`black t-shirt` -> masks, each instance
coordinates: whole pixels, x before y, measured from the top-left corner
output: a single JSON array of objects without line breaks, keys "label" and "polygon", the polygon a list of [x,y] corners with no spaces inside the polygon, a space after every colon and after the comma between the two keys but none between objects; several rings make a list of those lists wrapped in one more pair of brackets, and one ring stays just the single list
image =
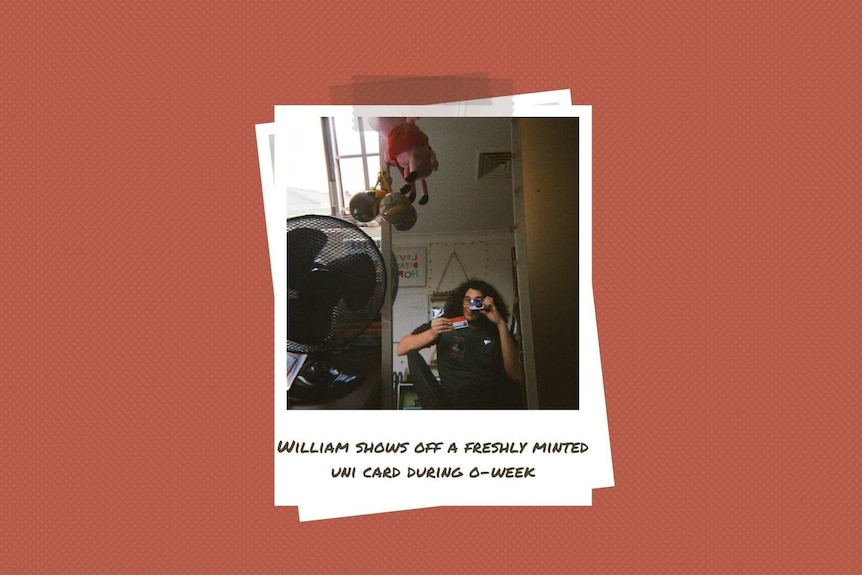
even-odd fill
[{"label": "black t-shirt", "polygon": [[[442,334],[437,342],[437,362],[441,385],[452,407],[472,409],[485,408],[515,408],[521,405],[520,387],[509,379],[505,372],[499,335],[496,329],[486,331],[478,326],[471,326]],[[430,321],[415,329],[412,334],[418,334],[430,330]]]}]

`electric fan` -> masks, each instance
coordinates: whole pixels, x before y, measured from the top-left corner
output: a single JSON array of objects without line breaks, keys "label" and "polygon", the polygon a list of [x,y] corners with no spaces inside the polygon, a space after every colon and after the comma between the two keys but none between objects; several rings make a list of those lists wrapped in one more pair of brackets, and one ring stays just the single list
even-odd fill
[{"label": "electric fan", "polygon": [[319,403],[339,398],[358,388],[363,383],[364,375],[361,369],[339,363],[332,355],[332,351],[343,347],[365,331],[378,316],[383,305],[387,282],[383,258],[374,241],[354,224],[331,216],[306,215],[287,219],[287,279],[288,297],[287,320],[287,352],[308,354],[305,364],[290,387],[288,398],[290,403],[299,404]]}]

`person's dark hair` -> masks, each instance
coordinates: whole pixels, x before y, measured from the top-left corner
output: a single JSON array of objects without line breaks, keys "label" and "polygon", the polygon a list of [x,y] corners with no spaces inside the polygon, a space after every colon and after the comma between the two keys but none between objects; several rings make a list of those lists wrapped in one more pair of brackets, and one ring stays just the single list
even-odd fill
[{"label": "person's dark hair", "polygon": [[466,293],[470,289],[474,289],[482,292],[485,296],[489,296],[493,298],[495,306],[504,321],[508,321],[509,315],[509,310],[499,293],[493,286],[484,281],[476,279],[470,279],[460,285],[451,292],[446,302],[444,309],[444,315],[447,317],[457,317],[463,315],[463,299]]}]

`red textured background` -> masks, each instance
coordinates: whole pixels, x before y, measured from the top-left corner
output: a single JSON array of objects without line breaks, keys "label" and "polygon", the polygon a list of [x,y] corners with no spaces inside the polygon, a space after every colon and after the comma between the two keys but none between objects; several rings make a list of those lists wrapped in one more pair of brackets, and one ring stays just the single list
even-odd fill
[{"label": "red textured background", "polygon": [[[374,573],[851,573],[860,565],[858,463],[862,320],[861,8],[855,2],[645,2],[624,10],[601,3],[545,2],[540,9],[505,0],[486,7],[450,0],[424,4],[268,3],[160,2],[139,6],[102,2],[7,2],[0,8],[2,237],[2,392],[0,406],[0,573]],[[350,85],[358,78],[416,75],[486,78],[482,94],[469,82],[440,80],[440,100],[570,88],[575,102],[593,105],[595,293],[617,487],[595,493],[592,508],[444,508],[299,524],[296,509],[272,507],[272,294],[253,124],[271,120],[273,104],[349,103]],[[379,96],[381,102],[418,96],[395,89]]]}]

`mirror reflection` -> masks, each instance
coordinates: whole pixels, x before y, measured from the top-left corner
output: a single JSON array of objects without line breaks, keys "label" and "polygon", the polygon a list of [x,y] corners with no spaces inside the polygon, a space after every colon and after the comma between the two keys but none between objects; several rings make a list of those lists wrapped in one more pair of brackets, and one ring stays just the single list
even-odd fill
[{"label": "mirror reflection", "polygon": [[416,206],[417,222],[408,232],[392,231],[391,242],[399,277],[399,290],[392,309],[392,367],[396,406],[401,409],[443,409],[518,408],[527,405],[517,339],[519,318],[513,260],[515,247],[513,225],[512,121],[508,118],[433,118],[416,119],[434,151],[439,168],[426,177],[425,204]]}]

